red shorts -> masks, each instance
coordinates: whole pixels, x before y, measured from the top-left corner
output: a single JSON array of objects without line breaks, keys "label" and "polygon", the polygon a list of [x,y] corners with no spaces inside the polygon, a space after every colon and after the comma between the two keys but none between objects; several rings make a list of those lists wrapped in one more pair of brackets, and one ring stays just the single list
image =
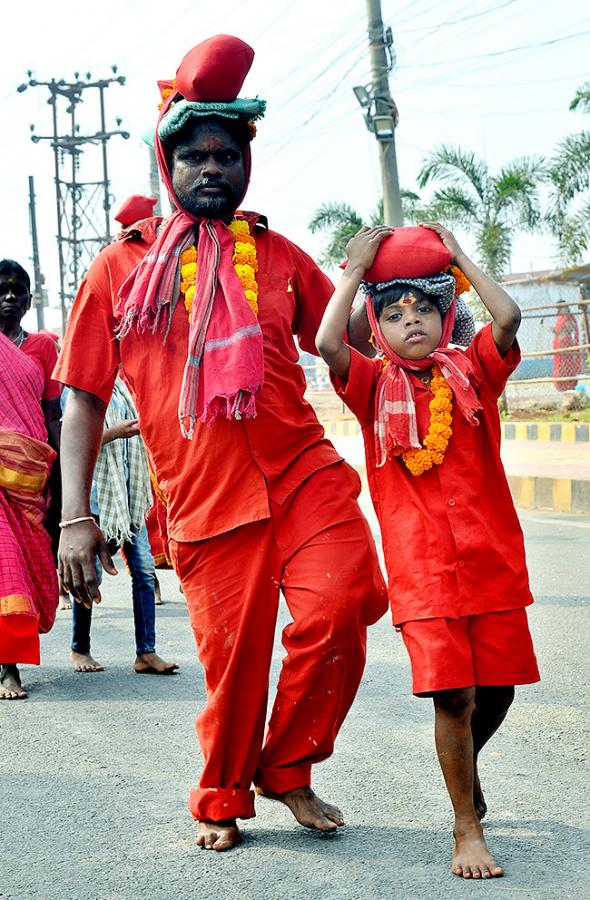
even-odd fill
[{"label": "red shorts", "polygon": [[411,662],[414,694],[430,694],[437,691],[479,686],[503,686],[534,683],[540,679],[525,608],[468,616],[456,619],[438,618],[408,621],[401,626],[401,631]]}]

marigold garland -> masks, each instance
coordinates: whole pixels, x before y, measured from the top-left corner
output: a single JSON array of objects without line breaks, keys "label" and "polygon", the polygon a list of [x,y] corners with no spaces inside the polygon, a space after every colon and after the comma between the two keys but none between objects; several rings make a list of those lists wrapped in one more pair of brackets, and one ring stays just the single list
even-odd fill
[{"label": "marigold garland", "polygon": [[456,286],[455,295],[458,296],[470,290],[472,286],[471,283],[459,267],[452,265],[447,270],[454,278]]},{"label": "marigold garland", "polygon": [[[255,315],[258,315],[258,285],[256,279],[256,274],[258,267],[255,239],[250,232],[250,227],[247,221],[234,219],[228,227],[234,238],[234,249],[232,259],[233,266],[242,286],[248,303]],[[184,303],[190,320],[195,291],[198,256],[196,246],[192,245],[180,255],[181,273],[180,291],[184,296]]]},{"label": "marigold garland", "polygon": [[430,423],[428,432],[424,439],[422,447],[406,451],[400,454],[406,466],[413,475],[418,476],[434,466],[442,463],[452,432],[452,391],[438,366],[434,364],[432,372],[432,379],[429,387],[433,397],[429,404],[430,414]]}]

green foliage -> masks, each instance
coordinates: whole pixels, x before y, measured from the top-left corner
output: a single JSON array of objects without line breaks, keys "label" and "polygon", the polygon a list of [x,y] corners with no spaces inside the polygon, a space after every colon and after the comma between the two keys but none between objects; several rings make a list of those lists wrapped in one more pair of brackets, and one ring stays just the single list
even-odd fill
[{"label": "green foliage", "polygon": [[[590,131],[582,131],[568,136],[559,143],[548,167],[546,178],[549,185],[549,200],[545,221],[557,241],[559,262],[566,266],[579,263],[590,246],[590,224],[588,218],[590,203],[586,200],[575,209],[576,204],[590,187]],[[586,113],[590,112],[590,81],[579,87],[569,106],[570,110],[578,110]]]},{"label": "green foliage", "polygon": [[[308,227],[312,233],[323,232],[328,233],[328,242],[319,258],[320,264],[330,267],[338,266],[346,257],[346,246],[351,237],[358,232],[365,223],[357,212],[348,203],[323,203],[314,213]],[[419,196],[410,190],[401,190],[402,207],[405,222],[414,223],[418,221],[425,221],[427,217],[420,218]],[[368,224],[374,226],[383,223],[384,217],[383,201],[380,200],[369,216]]]},{"label": "green foliage", "polygon": [[483,267],[492,277],[498,279],[509,269],[512,241],[516,230],[532,231],[541,227],[541,212],[538,187],[545,168],[541,158],[531,157],[517,159],[502,168],[498,174],[492,174],[485,163],[470,151],[444,145],[433,150],[426,159],[418,176],[420,188],[437,181],[441,186],[435,190],[429,209],[432,217],[452,227],[459,226],[475,235],[478,258]]},{"label": "green foliage", "polygon": [[571,111],[580,110],[587,113],[590,113],[590,82],[587,82],[579,88],[570,103],[569,108]]}]

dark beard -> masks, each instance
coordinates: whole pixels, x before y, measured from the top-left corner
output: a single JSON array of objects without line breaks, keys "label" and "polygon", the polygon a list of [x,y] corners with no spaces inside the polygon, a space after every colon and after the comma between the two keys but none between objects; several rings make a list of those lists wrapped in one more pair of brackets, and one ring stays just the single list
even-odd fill
[{"label": "dark beard", "polygon": [[197,198],[191,195],[184,195],[178,194],[178,200],[182,208],[196,217],[215,219],[224,219],[232,216],[238,205],[235,196],[227,194],[216,196],[201,198]]}]

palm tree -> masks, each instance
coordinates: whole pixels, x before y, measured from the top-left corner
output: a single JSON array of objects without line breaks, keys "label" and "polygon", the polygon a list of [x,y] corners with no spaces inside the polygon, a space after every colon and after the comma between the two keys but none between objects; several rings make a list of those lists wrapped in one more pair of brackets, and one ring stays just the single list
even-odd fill
[{"label": "palm tree", "polygon": [[[345,248],[351,237],[366,223],[358,213],[349,204],[336,202],[322,204],[314,213],[308,227],[312,233],[323,232],[329,232],[328,243],[319,258],[320,264],[330,267],[338,266],[346,256]],[[405,222],[424,221],[425,217],[421,215],[418,195],[408,190],[401,190],[402,207]],[[381,199],[370,215],[368,224],[377,225],[383,222],[383,203]]]},{"label": "palm tree", "polygon": [[426,159],[418,176],[418,185],[423,188],[432,181],[438,181],[442,186],[436,189],[428,207],[429,216],[453,226],[463,227],[474,234],[479,261],[490,276],[498,279],[509,269],[513,237],[517,230],[533,231],[540,227],[541,219],[538,185],[544,169],[544,162],[538,157],[520,158],[506,165],[496,174],[492,173],[485,162],[477,157],[473,152],[443,145],[433,151]]},{"label": "palm tree", "polygon": [[[580,262],[584,252],[590,245],[590,199],[585,198],[572,210],[577,200],[590,186],[590,132],[583,131],[570,135],[562,140],[549,164],[547,178],[550,186],[549,203],[546,220],[552,233],[557,238],[559,259],[564,265]],[[570,105],[569,109],[590,112],[590,82],[578,89]]]}]

